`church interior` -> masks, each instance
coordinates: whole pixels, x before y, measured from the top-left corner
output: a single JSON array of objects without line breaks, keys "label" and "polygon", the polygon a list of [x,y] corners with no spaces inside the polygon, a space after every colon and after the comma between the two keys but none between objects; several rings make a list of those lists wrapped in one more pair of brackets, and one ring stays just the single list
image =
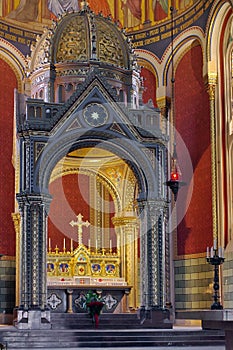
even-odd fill
[{"label": "church interior", "polygon": [[52,313],[84,313],[85,294],[90,290],[96,290],[105,302],[103,313],[130,313],[140,315],[143,310],[168,311],[171,328],[187,313],[203,310],[233,309],[233,173],[232,169],[233,115],[233,0],[113,0],[90,1],[0,0],[0,147],[0,222],[0,323],[15,323],[16,327],[26,329],[43,328],[45,318],[49,322]]}]

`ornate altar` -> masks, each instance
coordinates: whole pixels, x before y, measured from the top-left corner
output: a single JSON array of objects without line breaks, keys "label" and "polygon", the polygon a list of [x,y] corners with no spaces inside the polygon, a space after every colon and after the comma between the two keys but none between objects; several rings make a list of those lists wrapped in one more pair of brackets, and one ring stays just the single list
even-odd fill
[{"label": "ornate altar", "polygon": [[57,284],[65,282],[72,285],[95,285],[99,284],[106,285],[125,285],[124,279],[120,279],[120,273],[119,269],[120,259],[118,249],[116,254],[114,251],[113,253],[111,243],[109,249],[98,248],[97,243],[95,250],[92,250],[90,244],[90,239],[88,248],[82,243],[82,230],[83,226],[89,227],[90,223],[86,220],[85,223],[82,219],[83,215],[79,212],[76,223],[73,219],[70,223],[72,227],[76,226],[79,246],[73,252],[73,240],[71,240],[71,244],[70,251],[66,251],[65,243],[63,247],[63,251],[59,252],[57,245],[54,252],[51,251],[51,246],[49,242],[49,248],[47,264],[48,284]]},{"label": "ornate altar", "polygon": [[72,227],[77,226],[78,247],[73,251],[73,242],[71,239],[70,251],[66,251],[65,242],[61,252],[58,247],[52,252],[50,239],[49,241],[49,251],[47,255],[47,275],[48,295],[47,302],[52,312],[85,312],[84,306],[88,290],[93,290],[101,296],[105,304],[104,309],[105,312],[114,312],[117,308],[121,311],[128,308],[122,305],[122,300],[124,296],[129,294],[131,287],[127,286],[127,283],[123,277],[120,277],[120,253],[117,248],[117,252],[112,250],[111,241],[108,249],[98,247],[97,243],[95,248],[91,248],[90,241],[87,248],[82,242],[82,230],[83,226],[89,227],[90,223],[82,220],[83,216],[79,214],[76,222],[73,221],[69,222]]},{"label": "ornate altar", "polygon": [[127,285],[124,279],[120,277],[119,264],[120,266],[120,258],[118,253],[113,253],[111,249],[95,249],[95,251],[91,251],[91,249],[82,244],[80,244],[77,249],[68,251],[64,248],[61,252],[56,246],[55,251],[49,251],[47,258],[47,267],[48,285],[66,284],[73,285]]},{"label": "ornate altar", "polygon": [[120,277],[120,258],[118,254],[112,252],[112,249],[96,249],[93,251],[82,244],[73,251],[67,251],[64,249],[60,253],[57,247],[54,252],[49,251],[47,265],[48,287],[48,304],[52,312],[85,312],[84,304],[86,295],[89,290],[94,290],[105,300],[104,312],[122,311],[123,307],[122,302],[123,297],[129,294],[131,289],[127,284],[124,278]]}]

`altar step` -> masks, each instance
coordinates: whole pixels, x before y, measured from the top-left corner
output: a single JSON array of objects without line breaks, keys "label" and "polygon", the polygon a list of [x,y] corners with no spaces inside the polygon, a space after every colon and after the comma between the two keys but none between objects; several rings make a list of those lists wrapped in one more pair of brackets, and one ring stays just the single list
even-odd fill
[{"label": "altar step", "polygon": [[[141,321],[135,313],[124,313],[120,314],[108,313],[102,313],[99,318],[99,324],[98,329],[146,329],[154,328],[167,329],[172,329],[172,324],[161,311],[159,311],[153,314],[153,319],[142,319]],[[86,313],[75,313],[71,314],[63,313],[51,313],[51,319],[52,329],[93,329],[94,327],[91,317]]]},{"label": "altar step", "polygon": [[16,330],[13,326],[11,331],[0,331],[0,343],[3,345],[2,349],[12,350],[29,349],[55,349],[100,348],[112,348],[127,347],[131,348],[164,347],[178,346],[186,348],[191,346],[195,346],[200,348],[206,346],[225,346],[224,332],[220,331],[200,330],[174,330],[131,330],[127,329],[123,330],[89,330],[32,330],[33,331]]}]

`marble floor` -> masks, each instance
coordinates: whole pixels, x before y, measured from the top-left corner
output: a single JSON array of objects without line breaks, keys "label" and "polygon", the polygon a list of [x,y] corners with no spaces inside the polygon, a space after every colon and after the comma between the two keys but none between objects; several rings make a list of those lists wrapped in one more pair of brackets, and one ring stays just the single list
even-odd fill
[{"label": "marble floor", "polygon": [[[107,350],[213,350],[213,346],[188,346],[190,347],[185,346],[181,347],[177,346],[172,347],[174,346],[162,347],[155,346],[153,347],[143,347],[145,348],[140,347],[120,348],[104,348]],[[71,348],[68,350],[103,350],[103,348]],[[225,346],[214,346],[214,350],[225,350]],[[67,350],[67,347],[66,349],[62,349],[60,348],[56,350]],[[51,348],[49,349],[42,348],[44,349],[42,350],[51,350]]]}]

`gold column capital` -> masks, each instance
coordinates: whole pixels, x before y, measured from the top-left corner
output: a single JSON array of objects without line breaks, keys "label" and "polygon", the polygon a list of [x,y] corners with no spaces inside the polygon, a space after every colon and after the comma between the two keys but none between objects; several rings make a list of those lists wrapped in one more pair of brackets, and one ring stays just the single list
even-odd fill
[{"label": "gold column capital", "polygon": [[18,233],[20,229],[20,213],[13,213],[11,215],[14,223],[14,227],[17,234]]},{"label": "gold column capital", "polygon": [[116,228],[117,227],[124,226],[130,224],[130,225],[134,224],[132,225],[138,224],[138,218],[135,216],[123,216],[119,217],[114,217],[112,218],[112,222]]},{"label": "gold column capital", "polygon": [[216,85],[217,81],[217,78],[218,76],[216,72],[209,72],[208,75],[208,84],[215,85]]},{"label": "gold column capital", "polygon": [[218,76],[217,77],[217,73],[214,72],[210,72],[209,74],[208,72],[207,90],[209,94],[210,100],[214,100],[215,98],[215,90],[217,82]]},{"label": "gold column capital", "polygon": [[159,109],[162,109],[168,107],[166,106],[170,104],[170,98],[167,96],[160,96],[162,97],[158,97],[157,100],[157,104]]}]

